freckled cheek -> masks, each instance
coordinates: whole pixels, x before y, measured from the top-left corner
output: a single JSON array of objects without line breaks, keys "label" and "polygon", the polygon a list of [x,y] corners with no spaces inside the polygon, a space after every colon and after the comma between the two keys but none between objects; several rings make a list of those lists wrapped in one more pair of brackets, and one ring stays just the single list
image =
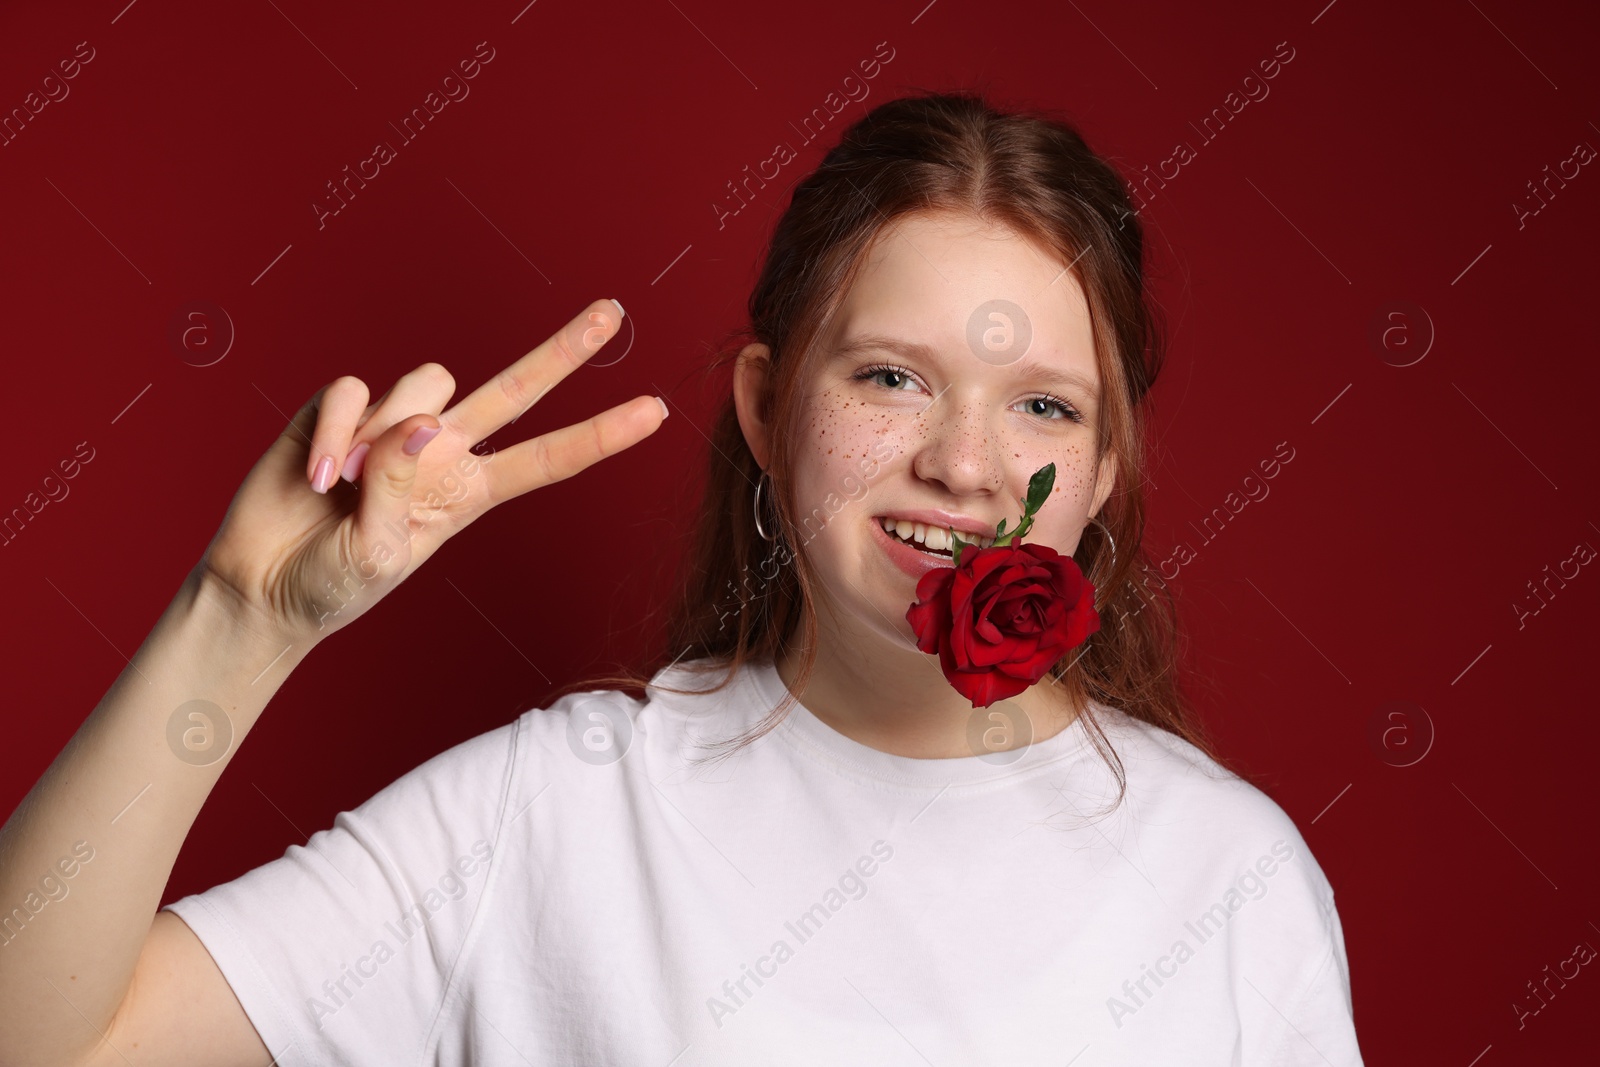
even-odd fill
[{"label": "freckled cheek", "polygon": [[878,437],[871,420],[862,405],[825,393],[805,410],[801,422],[803,428],[795,455],[795,482],[797,503],[802,514],[832,494],[837,498],[860,500],[871,482],[861,476],[862,461],[870,456]]},{"label": "freckled cheek", "polygon": [[882,436],[883,425],[875,421],[861,405],[840,401],[819,403],[807,409],[803,436],[804,452],[809,453],[811,465],[820,470],[840,472],[857,469],[863,457],[870,454],[873,446]]},{"label": "freckled cheek", "polygon": [[1046,464],[1053,462],[1056,468],[1053,497],[1071,499],[1080,498],[1086,500],[1092,495],[1094,468],[1094,462],[1087,450],[1077,445],[1067,447],[1064,456],[1061,451],[1037,452],[1031,456],[1026,452],[1022,454],[1032,462],[1027,471],[1028,475]]},{"label": "freckled cheek", "polygon": [[1059,546],[1075,541],[1086,522],[1093,495],[1094,462],[1091,451],[1083,446],[1073,445],[1068,447],[1065,457],[1059,452],[1049,454],[1022,451],[1018,458],[1024,462],[1025,478],[1049,462],[1056,463],[1056,476],[1051,497],[1039,513],[1036,526],[1041,535],[1040,540]]}]

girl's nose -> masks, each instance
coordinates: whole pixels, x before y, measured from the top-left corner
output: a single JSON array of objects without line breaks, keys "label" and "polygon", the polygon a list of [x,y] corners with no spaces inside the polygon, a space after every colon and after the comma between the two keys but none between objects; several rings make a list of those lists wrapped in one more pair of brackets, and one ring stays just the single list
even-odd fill
[{"label": "girl's nose", "polygon": [[915,451],[912,470],[919,479],[937,485],[953,496],[960,497],[999,492],[1004,486],[1004,472],[998,438],[979,404],[958,405],[948,394],[935,400],[921,416],[921,439],[910,444]]}]

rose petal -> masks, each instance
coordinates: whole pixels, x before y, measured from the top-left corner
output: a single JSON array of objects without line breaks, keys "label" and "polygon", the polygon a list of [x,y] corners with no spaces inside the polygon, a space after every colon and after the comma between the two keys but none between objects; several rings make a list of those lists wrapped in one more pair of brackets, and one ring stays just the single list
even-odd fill
[{"label": "rose petal", "polygon": [[1100,620],[1093,607],[1094,589],[1070,557],[1060,555],[1046,545],[1024,544],[964,551],[962,567],[936,569],[918,581],[918,601],[907,612],[922,651],[939,654],[941,668],[950,684],[980,708],[1019,693],[1042,678],[1069,651],[1099,629]]},{"label": "rose petal", "polygon": [[998,701],[1015,696],[1024,691],[1030,683],[1025,683],[995,672],[962,672],[950,678],[952,685],[976,707],[987,707]]},{"label": "rose petal", "polygon": [[952,624],[949,597],[949,587],[955,572],[947,567],[926,573],[918,584],[919,600],[908,609],[906,616],[917,638],[917,647],[925,653],[935,652],[951,630]]}]

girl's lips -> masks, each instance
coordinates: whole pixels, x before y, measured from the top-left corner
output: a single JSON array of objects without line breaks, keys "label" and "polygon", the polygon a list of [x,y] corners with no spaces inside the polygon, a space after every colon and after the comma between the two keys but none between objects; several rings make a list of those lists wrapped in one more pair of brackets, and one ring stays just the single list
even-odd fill
[{"label": "girl's lips", "polygon": [[936,557],[910,546],[887,533],[875,517],[868,520],[874,537],[891,561],[904,573],[917,580],[930,571],[942,567],[951,567],[955,564],[952,557]]}]

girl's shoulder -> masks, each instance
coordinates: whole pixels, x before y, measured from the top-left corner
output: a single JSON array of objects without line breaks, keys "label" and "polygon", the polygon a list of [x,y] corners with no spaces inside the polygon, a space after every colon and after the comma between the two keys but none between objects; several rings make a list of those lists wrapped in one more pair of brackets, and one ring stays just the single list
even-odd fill
[{"label": "girl's shoulder", "polygon": [[1129,818],[1151,833],[1160,832],[1193,842],[1184,852],[1210,857],[1219,867],[1270,869],[1289,864],[1301,873],[1299,879],[1309,894],[1331,906],[1332,889],[1291,815],[1277,799],[1217,761],[1193,743],[1175,733],[1103,705],[1096,705],[1097,717],[1124,773]]}]

